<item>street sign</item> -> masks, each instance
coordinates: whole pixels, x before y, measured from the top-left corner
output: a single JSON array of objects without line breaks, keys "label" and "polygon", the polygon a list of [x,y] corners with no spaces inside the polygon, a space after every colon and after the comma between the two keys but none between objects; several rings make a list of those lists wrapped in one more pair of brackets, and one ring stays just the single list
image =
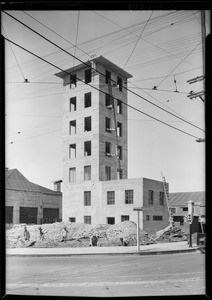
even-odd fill
[{"label": "street sign", "polygon": [[135,211],[142,211],[143,209],[143,207],[137,207],[132,209]]}]

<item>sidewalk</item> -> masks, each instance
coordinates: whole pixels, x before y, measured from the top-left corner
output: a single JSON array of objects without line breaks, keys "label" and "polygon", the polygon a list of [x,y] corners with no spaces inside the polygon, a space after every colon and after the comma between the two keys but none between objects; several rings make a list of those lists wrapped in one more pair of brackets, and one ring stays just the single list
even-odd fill
[{"label": "sidewalk", "polygon": [[11,256],[63,256],[86,255],[103,255],[132,254],[143,255],[162,254],[177,253],[197,251],[200,247],[194,245],[190,248],[186,240],[181,242],[165,243],[158,244],[142,245],[140,247],[140,251],[137,250],[137,246],[130,246],[122,247],[124,246],[114,247],[91,247],[73,248],[69,247],[63,248],[14,248],[6,249],[6,255]]}]

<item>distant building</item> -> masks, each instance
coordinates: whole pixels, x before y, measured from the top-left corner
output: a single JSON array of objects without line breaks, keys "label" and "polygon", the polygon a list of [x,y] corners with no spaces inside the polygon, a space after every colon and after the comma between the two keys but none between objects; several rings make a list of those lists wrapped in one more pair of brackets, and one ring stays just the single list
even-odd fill
[{"label": "distant building", "polygon": [[127,220],[137,222],[137,212],[132,209],[137,206],[143,207],[143,211],[140,215],[141,228],[148,232],[159,230],[169,225],[169,216],[164,194],[163,182],[144,178],[128,179],[128,122],[127,117],[128,113],[127,100],[127,79],[133,76],[102,56],[100,56],[84,63],[55,74],[62,79],[66,94],[63,117],[63,221],[67,221],[91,224],[105,223],[112,224]]},{"label": "distant building", "polygon": [[16,169],[12,169],[10,170],[6,169],[5,175],[6,191],[6,210],[5,214],[6,218],[6,223],[13,224],[17,224],[21,223],[32,224],[50,223],[58,221],[62,218],[62,195],[61,191],[53,191],[29,181]]},{"label": "distant building", "polygon": [[188,201],[191,201],[190,200],[194,202],[194,222],[196,223],[200,222],[205,225],[205,193],[204,191],[200,191],[198,192],[188,192],[170,193],[169,195],[171,211],[172,211],[173,219],[174,223],[180,225],[180,226],[184,226],[186,220],[185,217],[188,213]]}]

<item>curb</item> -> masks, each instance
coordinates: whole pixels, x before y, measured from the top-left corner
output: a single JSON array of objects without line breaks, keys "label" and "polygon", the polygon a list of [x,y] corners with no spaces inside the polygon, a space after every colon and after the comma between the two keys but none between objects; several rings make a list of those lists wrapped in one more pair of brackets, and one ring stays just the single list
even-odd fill
[{"label": "curb", "polygon": [[144,250],[144,252],[140,251],[141,252],[128,252],[120,253],[122,252],[116,253],[84,253],[56,254],[6,254],[6,256],[11,257],[62,257],[81,256],[90,256],[103,255],[101,256],[110,255],[114,255],[112,256],[119,255],[137,255],[141,256],[148,255],[155,255],[170,254],[183,253],[196,252],[202,250],[198,248],[192,248],[190,249],[172,250],[156,251],[152,251],[146,252],[149,250]]}]

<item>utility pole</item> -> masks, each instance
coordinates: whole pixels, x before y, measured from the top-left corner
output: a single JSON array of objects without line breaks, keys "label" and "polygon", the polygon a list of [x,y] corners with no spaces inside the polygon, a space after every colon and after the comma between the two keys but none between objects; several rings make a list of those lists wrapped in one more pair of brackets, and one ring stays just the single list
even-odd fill
[{"label": "utility pole", "polygon": [[135,211],[137,211],[138,215],[137,213],[137,249],[139,253],[140,250],[140,211],[144,210],[143,209],[143,207],[137,207],[132,209]]}]

